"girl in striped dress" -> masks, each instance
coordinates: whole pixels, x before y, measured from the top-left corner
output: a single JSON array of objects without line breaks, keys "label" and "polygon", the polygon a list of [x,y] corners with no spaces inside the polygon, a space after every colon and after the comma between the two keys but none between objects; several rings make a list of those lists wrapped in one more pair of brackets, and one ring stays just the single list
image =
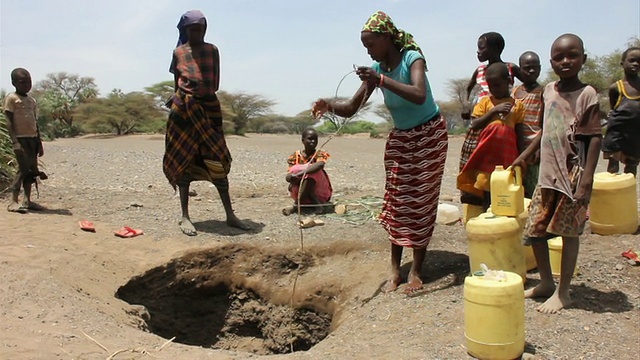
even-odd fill
[{"label": "girl in striped dress", "polygon": [[378,11],[369,18],[361,32],[361,40],[374,62],[371,67],[360,67],[356,71],[363,83],[350,100],[342,102],[331,99],[320,99],[313,104],[312,113],[317,117],[328,111],[346,117],[353,116],[377,88],[381,89],[385,103],[393,118],[394,127],[388,137],[384,157],[386,179],[384,201],[379,220],[388,233],[391,244],[391,273],[382,290],[388,292],[397,289],[401,282],[400,267],[403,248],[413,248],[413,261],[404,292],[410,293],[422,288],[421,271],[427,248],[433,233],[448,144],[446,125],[434,100],[426,74],[426,61],[420,49],[410,34],[396,28],[387,14]]},{"label": "girl in striped dress", "polygon": [[[488,67],[495,63],[502,63],[506,64],[509,72],[511,86],[516,78],[520,79],[520,70],[518,66],[512,63],[503,61],[501,55],[505,46],[505,41],[501,34],[494,32],[488,32],[483,34],[478,38],[477,45],[477,59],[482,63],[487,62],[487,64],[482,64],[476,68],[467,86],[467,95],[466,100],[469,100],[474,89],[478,87],[478,92],[474,99],[476,104],[483,98],[491,95],[485,74]],[[478,143],[478,138],[481,130],[469,128],[466,134],[461,151],[459,166],[461,172]],[[474,205],[482,205],[483,200],[469,193],[463,191],[461,194],[461,202]],[[463,120],[468,121],[470,126],[472,103],[463,104],[463,110],[461,116]]]}]

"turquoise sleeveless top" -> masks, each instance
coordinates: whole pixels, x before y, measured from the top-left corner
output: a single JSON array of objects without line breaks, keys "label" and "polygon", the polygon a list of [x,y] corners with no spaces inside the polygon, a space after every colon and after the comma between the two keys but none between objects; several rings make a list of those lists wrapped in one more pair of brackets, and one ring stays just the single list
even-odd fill
[{"label": "turquoise sleeveless top", "polygon": [[[404,130],[410,129],[427,122],[439,113],[439,108],[434,99],[426,73],[425,72],[426,98],[425,102],[419,105],[409,101],[386,89],[382,88],[385,104],[389,110],[393,119],[394,125],[397,129]],[[403,57],[399,65],[390,72],[384,71],[381,67],[379,62],[375,62],[372,67],[376,72],[399,82],[406,84],[411,84],[411,66],[416,60],[425,58],[417,51],[413,50],[403,51]]]}]

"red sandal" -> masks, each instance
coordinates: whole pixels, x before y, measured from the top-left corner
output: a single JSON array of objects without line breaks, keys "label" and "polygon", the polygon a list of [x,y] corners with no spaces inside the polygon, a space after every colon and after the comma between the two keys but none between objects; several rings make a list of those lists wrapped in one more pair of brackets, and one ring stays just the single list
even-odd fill
[{"label": "red sandal", "polygon": [[89,232],[96,232],[96,230],[93,222],[86,220],[81,220],[80,222],[79,220],[79,225],[81,229],[81,230]]},{"label": "red sandal", "polygon": [[629,250],[622,253],[621,255],[626,258],[628,259],[636,262],[636,264],[640,264],[640,259],[636,253],[631,249],[629,249]]},{"label": "red sandal", "polygon": [[116,236],[124,238],[129,238],[144,234],[142,233],[144,232],[140,229],[134,229],[128,226],[124,226],[119,230],[114,233]]}]

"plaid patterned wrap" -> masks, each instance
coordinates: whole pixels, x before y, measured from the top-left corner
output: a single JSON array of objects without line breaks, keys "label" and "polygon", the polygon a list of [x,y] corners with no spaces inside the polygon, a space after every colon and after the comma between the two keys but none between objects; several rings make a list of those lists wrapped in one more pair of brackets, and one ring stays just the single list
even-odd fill
[{"label": "plaid patterned wrap", "polygon": [[[179,91],[174,96],[167,125],[165,141],[165,152],[163,160],[163,171],[170,184],[175,188],[185,175],[190,167],[203,168],[208,177],[204,179],[198,176],[189,180],[207,180],[224,179],[230,170],[232,159],[224,137],[220,104],[216,97],[211,101],[196,100],[192,95]],[[209,166],[214,163],[219,166]]]},{"label": "plaid patterned wrap", "polygon": [[200,98],[212,99],[219,87],[220,63],[218,48],[212,44],[204,43],[195,50],[187,43],[174,49],[172,62],[170,68],[170,72],[178,75],[178,88],[188,94],[192,94]]}]

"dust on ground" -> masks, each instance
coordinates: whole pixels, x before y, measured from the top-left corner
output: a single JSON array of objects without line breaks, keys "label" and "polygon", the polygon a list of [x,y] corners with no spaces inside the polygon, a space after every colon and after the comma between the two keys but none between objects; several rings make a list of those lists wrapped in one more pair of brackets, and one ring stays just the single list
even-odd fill
[{"label": "dust on ground", "polygon": [[[299,136],[253,135],[227,137],[234,160],[230,177],[232,199],[238,216],[254,228],[248,233],[224,226],[224,213],[215,189],[206,183],[195,183],[196,196],[190,199],[191,216],[199,235],[187,238],[178,231],[179,201],[161,173],[163,145],[162,136],[89,137],[59,140],[45,144],[44,165],[50,179],[40,185],[40,201],[49,211],[24,215],[0,211],[0,268],[3,280],[0,284],[0,359],[108,359],[143,359],[151,356],[162,359],[240,359],[261,357],[295,359],[391,359],[465,359],[463,278],[469,273],[466,236],[462,225],[437,226],[422,273],[425,288],[414,296],[379,293],[388,271],[389,245],[385,232],[372,218],[375,212],[362,199],[382,196],[384,188],[383,156],[384,140],[355,137],[336,137],[324,147],[332,156],[327,168],[334,187],[334,201],[359,208],[363,215],[355,220],[324,214],[325,225],[299,230],[296,216],[284,217],[279,210],[289,205],[284,179],[287,155],[301,146]],[[629,265],[619,253],[640,246],[638,235],[601,236],[588,234],[581,238],[578,274],[571,285],[575,304],[557,315],[543,315],[536,312],[537,301],[526,300],[526,350],[538,359],[636,359],[640,327],[640,268]],[[459,206],[454,183],[462,138],[451,137],[441,199]],[[144,235],[127,239],[117,238],[112,233],[125,225],[144,230]],[[77,223],[84,219],[95,222],[97,233],[82,232]],[[403,256],[403,275],[409,271],[411,251]],[[538,278],[535,272],[528,274],[529,283],[535,284]]]}]

